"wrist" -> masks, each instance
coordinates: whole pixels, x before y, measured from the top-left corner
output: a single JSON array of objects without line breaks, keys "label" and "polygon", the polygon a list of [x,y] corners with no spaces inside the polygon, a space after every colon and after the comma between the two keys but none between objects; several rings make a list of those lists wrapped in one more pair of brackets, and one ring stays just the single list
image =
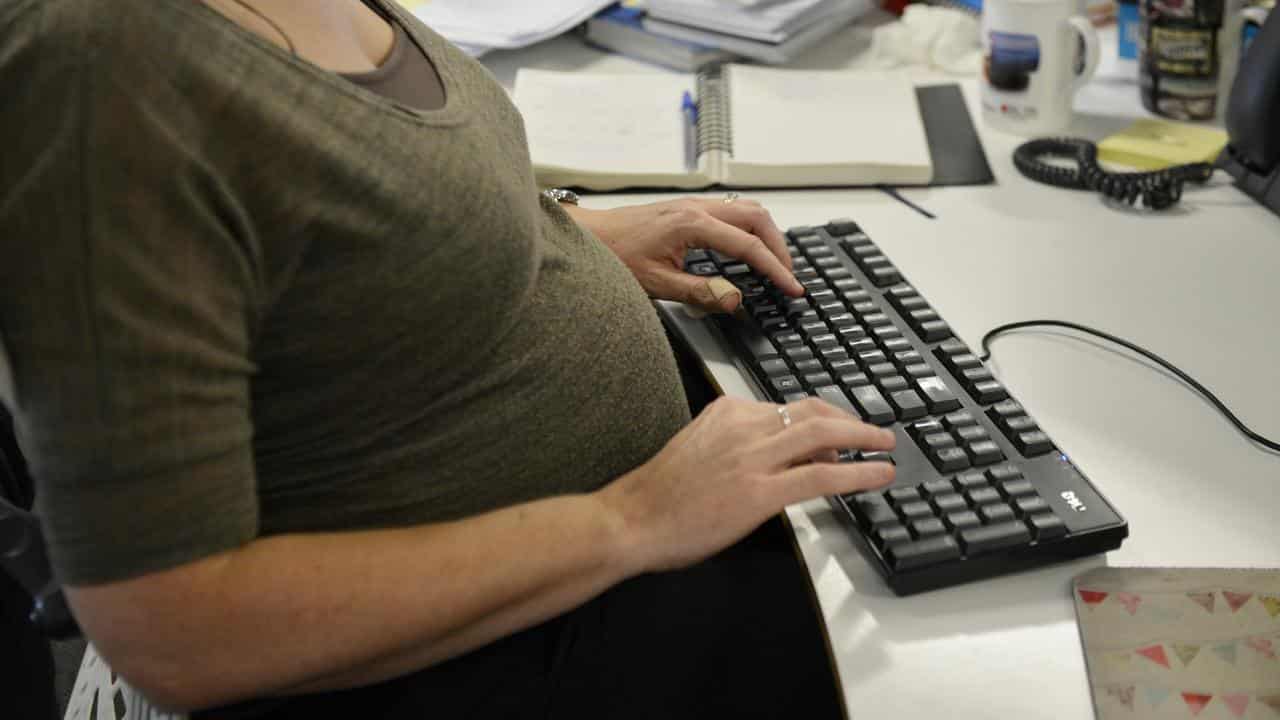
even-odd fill
[{"label": "wrist", "polygon": [[641,523],[636,512],[636,499],[632,497],[633,474],[643,470],[643,465],[591,494],[591,498],[596,502],[598,513],[604,524],[606,553],[612,566],[621,569],[624,579],[643,573],[649,569],[645,557],[648,543],[642,538]]}]

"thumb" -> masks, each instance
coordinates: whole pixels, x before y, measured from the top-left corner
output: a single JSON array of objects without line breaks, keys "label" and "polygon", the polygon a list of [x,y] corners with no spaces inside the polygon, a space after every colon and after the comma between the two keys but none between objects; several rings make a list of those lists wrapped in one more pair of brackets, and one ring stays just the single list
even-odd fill
[{"label": "thumb", "polygon": [[698,306],[710,312],[730,313],[738,308],[742,300],[742,292],[724,277],[701,277],[683,273],[673,273],[669,280],[676,284],[677,296],[685,302]]},{"label": "thumb", "polygon": [[706,278],[675,270],[663,270],[651,276],[655,285],[650,295],[678,301],[697,306],[712,313],[730,313],[742,304],[742,292],[722,277]]}]

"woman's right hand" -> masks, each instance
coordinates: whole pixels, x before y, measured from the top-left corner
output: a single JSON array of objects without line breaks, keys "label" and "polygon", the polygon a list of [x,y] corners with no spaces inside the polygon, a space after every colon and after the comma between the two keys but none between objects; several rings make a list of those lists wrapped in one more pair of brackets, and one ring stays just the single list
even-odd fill
[{"label": "woman's right hand", "polygon": [[881,462],[832,462],[839,449],[892,450],[895,444],[893,433],[865,423],[826,402],[812,398],[784,406],[793,421],[785,428],[778,405],[723,397],[712,403],[648,462],[598,491],[599,500],[621,521],[624,557],[634,573],[666,570],[694,564],[736,542],[787,505],[808,499],[883,487],[894,480],[894,465]]}]

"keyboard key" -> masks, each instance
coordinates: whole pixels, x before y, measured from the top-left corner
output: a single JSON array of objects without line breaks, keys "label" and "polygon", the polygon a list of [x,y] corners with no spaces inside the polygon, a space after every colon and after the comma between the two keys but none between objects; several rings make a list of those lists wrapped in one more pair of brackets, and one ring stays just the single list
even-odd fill
[{"label": "keyboard key", "polygon": [[1046,453],[1052,450],[1054,446],[1046,434],[1040,431],[1033,431],[1035,432],[1023,433],[1014,438],[1014,443],[1025,456],[1032,457]]},{"label": "keyboard key", "polygon": [[893,339],[902,338],[902,332],[896,326],[890,325],[881,325],[872,328],[872,333],[879,342],[883,343]]},{"label": "keyboard key", "polygon": [[938,480],[933,480],[923,483],[919,488],[922,494],[928,497],[934,497],[942,495],[950,495],[954,493],[954,489],[949,481],[942,479]]},{"label": "keyboard key", "polygon": [[977,508],[977,514],[985,524],[991,524],[1014,519],[1015,515],[1014,510],[1007,505],[1001,504],[984,505]]},{"label": "keyboard key", "polygon": [[892,323],[892,321],[888,316],[881,312],[874,312],[863,316],[863,323],[869,327],[874,327],[880,325],[887,325]]},{"label": "keyboard key", "polygon": [[889,297],[890,302],[902,313],[907,314],[915,310],[924,309],[929,307],[928,302],[922,297],[918,295],[905,296],[899,297],[891,294]]},{"label": "keyboard key", "polygon": [[839,345],[839,339],[832,333],[828,332],[823,334],[815,335],[810,338],[810,342],[816,349],[820,349],[824,347],[833,347]]},{"label": "keyboard key", "polygon": [[898,270],[891,265],[877,267],[871,268],[867,273],[873,284],[878,287],[884,287],[900,281],[902,279]]},{"label": "keyboard key", "polygon": [[981,527],[981,522],[976,513],[968,510],[963,510],[958,512],[951,512],[943,516],[944,523],[951,531],[958,531],[966,528]]},{"label": "keyboard key", "polygon": [[1030,533],[1026,525],[1016,520],[1012,520],[999,523],[977,527],[971,527],[963,529],[958,532],[961,544],[966,554],[973,555],[1028,543],[1030,539]]},{"label": "keyboard key", "polygon": [[967,345],[962,341],[957,338],[953,338],[946,341],[937,347],[937,352],[942,355],[949,356],[969,353],[970,351]]},{"label": "keyboard key", "polygon": [[903,517],[909,520],[916,519],[933,517],[933,511],[928,502],[919,501],[908,502],[901,505],[898,508]]},{"label": "keyboard key", "polygon": [[1002,428],[1010,435],[1016,435],[1025,432],[1030,432],[1038,429],[1036,422],[1029,416],[1023,415],[1004,418]]},{"label": "keyboard key", "polygon": [[921,379],[934,376],[935,374],[931,366],[926,363],[915,363],[904,368],[904,373],[909,377],[915,379]]},{"label": "keyboard key", "polygon": [[896,464],[891,453],[884,451],[862,451],[858,453],[858,460],[866,462],[885,462],[891,464]]},{"label": "keyboard key", "polygon": [[889,506],[885,500],[875,493],[861,493],[856,496],[851,506],[857,517],[864,527],[876,527],[894,524],[898,524],[899,520],[895,511]]},{"label": "keyboard key", "polygon": [[917,488],[912,486],[904,486],[890,489],[884,493],[889,502],[897,506],[901,506],[905,503],[919,501],[921,496]]},{"label": "keyboard key", "polygon": [[847,358],[828,360],[827,365],[833,375],[839,376],[848,373],[860,372],[860,367],[855,359]]},{"label": "keyboard key", "polygon": [[931,502],[938,513],[943,516],[952,513],[968,511],[968,506],[964,499],[958,495],[954,494],[947,494],[933,498]]},{"label": "keyboard key", "polygon": [[854,408],[841,388],[833,385],[824,385],[816,388],[815,391],[816,396],[854,416],[859,416],[858,411]]},{"label": "keyboard key", "polygon": [[815,358],[800,360],[793,363],[795,369],[797,374],[807,374],[821,371],[823,367],[821,361]]},{"label": "keyboard key", "polygon": [[1024,478],[1003,482],[998,486],[1002,495],[1009,500],[1013,500],[1020,497],[1033,495],[1037,492],[1030,481]]},{"label": "keyboard key", "polygon": [[1008,393],[1002,384],[994,380],[990,380],[977,383],[971,388],[971,395],[981,404],[987,404],[1008,398]]},{"label": "keyboard key", "polygon": [[828,233],[834,236],[849,235],[860,232],[860,227],[853,219],[844,218],[830,220],[825,226]]},{"label": "keyboard key", "polygon": [[726,277],[733,278],[739,276],[747,275],[752,272],[750,267],[745,264],[739,263],[727,265],[723,268],[723,273]]},{"label": "keyboard key", "polygon": [[847,388],[869,385],[873,382],[865,373],[857,372],[846,373],[839,376],[839,383]]},{"label": "keyboard key", "polygon": [[944,432],[937,432],[919,436],[917,439],[922,448],[928,452],[930,452],[956,446],[956,440],[950,433]]},{"label": "keyboard key", "polygon": [[804,392],[792,392],[783,394],[783,403],[789,403],[798,402],[802,400],[807,400],[810,396]]},{"label": "keyboard key", "polygon": [[918,334],[927,342],[935,342],[951,336],[952,332],[948,324],[942,320],[938,319],[924,322],[918,327]]},{"label": "keyboard key", "polygon": [[896,352],[907,349],[911,347],[910,341],[902,337],[895,337],[887,339],[882,339],[880,343],[880,348],[887,353]]},{"label": "keyboard key", "polygon": [[937,450],[930,455],[930,460],[939,471],[946,473],[962,470],[969,467],[971,463],[968,454],[960,447],[950,447]]},{"label": "keyboard key", "polygon": [[1012,507],[1019,517],[1051,512],[1051,509],[1043,498],[1036,496],[1020,497],[1012,503]]},{"label": "keyboard key", "polygon": [[772,378],[771,381],[774,389],[780,393],[797,392],[803,390],[800,382],[794,375],[787,375]]},{"label": "keyboard key", "polygon": [[791,346],[784,349],[784,354],[793,364],[803,360],[811,360],[815,358],[811,349],[805,346]]},{"label": "keyboard key", "polygon": [[959,378],[964,385],[971,387],[980,382],[992,380],[993,376],[988,368],[980,366],[962,369],[958,371]]},{"label": "keyboard key", "polygon": [[884,376],[886,377],[875,378],[875,380],[880,387],[882,392],[887,395],[893,393],[905,390],[909,387],[906,379],[896,375]]},{"label": "keyboard key", "polygon": [[1001,420],[1020,415],[1024,415],[1025,412],[1020,404],[1013,400],[1006,400],[993,406],[987,413],[999,424],[1001,424]]},{"label": "keyboard key", "polygon": [[810,296],[815,307],[823,303],[837,301],[837,297],[834,291],[829,289],[825,289],[820,291],[811,293]]},{"label": "keyboard key", "polygon": [[997,485],[1015,480],[1024,477],[1022,472],[1017,466],[1007,463],[988,468],[985,473],[987,477],[992,483]]},{"label": "keyboard key", "polygon": [[710,262],[701,262],[692,264],[688,268],[688,272],[694,275],[703,276],[714,276],[719,274],[719,270],[715,264]]},{"label": "keyboard key", "polygon": [[818,388],[824,386],[834,386],[834,381],[828,372],[813,372],[805,375],[802,379],[804,384],[811,388]]},{"label": "keyboard key", "polygon": [[1038,541],[1050,540],[1064,535],[1068,532],[1065,524],[1059,517],[1053,514],[1037,514],[1026,518],[1026,522]]},{"label": "keyboard key", "polygon": [[869,375],[876,377],[882,377],[893,376],[897,374],[897,369],[890,363],[884,362],[868,364],[865,368]]},{"label": "keyboard key", "polygon": [[988,486],[978,488],[970,489],[964,493],[971,506],[977,506],[1000,503],[1001,499],[1000,495],[995,489]]},{"label": "keyboard key", "polygon": [[978,422],[969,411],[964,410],[949,413],[943,417],[943,423],[946,428],[950,430],[954,430],[959,427],[975,424]]},{"label": "keyboard key", "polygon": [[803,337],[797,333],[791,332],[783,332],[772,335],[772,339],[778,347],[784,348],[789,346],[800,345],[804,343]]},{"label": "keyboard key", "polygon": [[734,320],[727,323],[729,332],[737,337],[757,362],[778,357],[778,351],[772,342],[754,325],[747,321]]},{"label": "keyboard key", "polygon": [[988,465],[1004,459],[1004,455],[997,444],[993,441],[989,440],[969,444],[966,449],[974,466]]},{"label": "keyboard key", "polygon": [[944,428],[939,421],[933,419],[929,419],[912,423],[904,429],[911,437],[918,439],[923,436],[943,432]]},{"label": "keyboard key", "polygon": [[778,357],[774,359],[766,360],[760,363],[761,370],[769,377],[773,377],[790,374],[790,369],[786,362]]},{"label": "keyboard key", "polygon": [[872,532],[872,536],[883,549],[890,545],[911,542],[911,534],[907,528],[900,524],[881,526]]},{"label": "keyboard key", "polygon": [[961,441],[967,443],[971,443],[983,440],[987,440],[990,436],[985,428],[979,425],[972,425],[960,428],[956,430],[956,437]]},{"label": "keyboard key", "polygon": [[845,348],[837,346],[826,346],[819,349],[819,354],[824,362],[830,363],[836,361],[848,360],[849,356],[848,352]]},{"label": "keyboard key", "polygon": [[[843,329],[847,329],[851,330],[856,329],[862,331],[862,336],[865,337],[865,330],[858,326],[854,315],[847,312],[840,312],[827,317],[828,324],[838,332]],[[847,337],[849,333],[840,333],[842,337]]]},{"label": "keyboard key", "polygon": [[886,425],[893,422],[895,418],[893,409],[885,400],[878,389],[871,385],[851,388],[850,392],[853,402],[860,412],[862,418],[869,423],[879,425]]},{"label": "keyboard key", "polygon": [[960,557],[960,549],[955,539],[949,535],[937,535],[911,542],[892,545],[886,549],[886,557],[896,570],[905,570],[934,564]]},{"label": "keyboard key", "polygon": [[895,412],[900,420],[908,420],[923,416],[927,413],[925,403],[914,391],[908,389],[891,393],[889,397],[890,403],[894,406]]},{"label": "keyboard key", "polygon": [[954,483],[957,489],[962,492],[973,489],[990,487],[986,476],[980,471],[965,472],[955,476]]},{"label": "keyboard key", "polygon": [[934,517],[912,520],[909,525],[912,534],[918,538],[923,538],[947,533],[947,529],[941,519]]}]

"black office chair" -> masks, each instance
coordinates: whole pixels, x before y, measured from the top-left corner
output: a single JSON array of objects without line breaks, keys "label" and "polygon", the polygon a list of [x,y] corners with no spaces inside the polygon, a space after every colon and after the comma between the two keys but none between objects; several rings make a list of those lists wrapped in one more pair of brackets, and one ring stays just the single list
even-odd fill
[{"label": "black office chair", "polygon": [[[0,405],[0,612],[0,634],[5,640],[0,652],[15,652],[20,662],[0,661],[0,667],[19,668],[24,677],[5,677],[4,687],[10,679],[22,698],[0,697],[0,705],[7,712],[17,707],[17,717],[57,719],[60,707],[54,688],[55,661],[50,642],[77,638],[81,633],[52,572],[39,519],[32,511],[34,488],[15,438],[12,421],[6,409]],[[102,661],[90,644],[80,654],[80,645],[56,643],[62,651],[72,647],[72,655],[58,659],[69,671],[78,658],[78,671],[66,697],[66,717],[105,720],[146,717],[155,720],[183,720],[183,716],[162,713],[152,708]]]}]

